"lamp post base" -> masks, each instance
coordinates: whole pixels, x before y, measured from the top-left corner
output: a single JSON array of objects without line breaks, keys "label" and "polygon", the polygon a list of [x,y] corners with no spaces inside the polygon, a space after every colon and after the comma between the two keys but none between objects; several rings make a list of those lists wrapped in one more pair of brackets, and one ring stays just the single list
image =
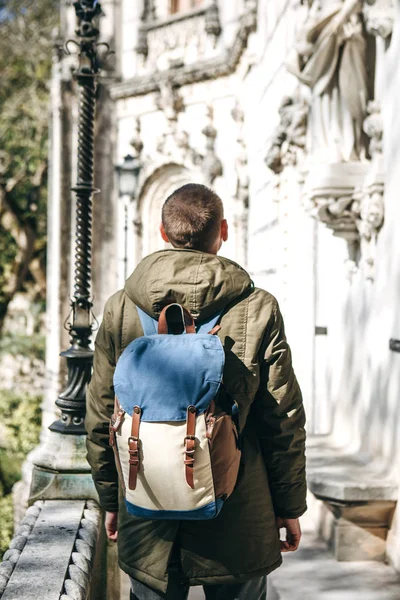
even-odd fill
[{"label": "lamp post base", "polygon": [[98,501],[98,496],[91,475],[91,470],[86,458],[86,437],[81,435],[66,435],[50,430],[43,445],[35,453],[33,464],[32,478],[28,503],[31,504],[38,500],[53,499],[92,499]]}]

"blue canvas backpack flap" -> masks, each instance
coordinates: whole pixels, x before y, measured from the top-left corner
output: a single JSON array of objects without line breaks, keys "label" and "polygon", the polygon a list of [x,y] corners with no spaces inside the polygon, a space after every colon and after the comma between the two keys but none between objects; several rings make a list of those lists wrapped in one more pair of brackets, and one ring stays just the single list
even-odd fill
[{"label": "blue canvas backpack flap", "polygon": [[240,451],[238,443],[238,432],[233,416],[234,401],[227,402],[222,383],[225,358],[224,349],[218,335],[220,314],[196,327],[193,318],[187,310],[178,304],[171,304],[164,308],[160,315],[158,322],[138,308],[144,334],[129,344],[120,357],[114,373],[115,406],[110,425],[110,443],[114,450],[117,468],[123,489],[128,513],[151,519],[208,519],[216,516],[235,486],[240,460]]}]

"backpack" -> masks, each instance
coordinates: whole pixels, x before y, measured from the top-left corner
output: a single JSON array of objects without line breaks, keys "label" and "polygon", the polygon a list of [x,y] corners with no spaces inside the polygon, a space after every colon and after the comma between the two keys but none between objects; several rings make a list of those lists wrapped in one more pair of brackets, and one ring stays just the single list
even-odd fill
[{"label": "backpack", "polygon": [[174,303],[165,307],[161,313],[158,322],[137,307],[145,336],[136,339],[127,346],[117,363],[114,375],[115,405],[110,424],[110,443],[114,451],[116,464],[128,512],[136,516],[151,519],[205,520],[216,517],[235,486],[241,457],[237,416],[237,405],[226,391],[222,383],[225,355],[221,340],[215,335],[221,328],[217,323],[221,317],[220,313],[197,327],[191,314],[181,305]]}]

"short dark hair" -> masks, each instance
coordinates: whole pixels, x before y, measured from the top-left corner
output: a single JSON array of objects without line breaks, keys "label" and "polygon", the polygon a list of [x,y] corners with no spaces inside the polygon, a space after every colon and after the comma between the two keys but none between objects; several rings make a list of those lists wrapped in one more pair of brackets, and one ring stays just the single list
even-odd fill
[{"label": "short dark hair", "polygon": [[164,203],[162,210],[162,222],[166,233],[173,247],[193,249],[207,252],[211,249],[220,229],[221,222],[224,217],[222,201],[216,193],[204,185],[191,183],[183,186],[173,192]]}]

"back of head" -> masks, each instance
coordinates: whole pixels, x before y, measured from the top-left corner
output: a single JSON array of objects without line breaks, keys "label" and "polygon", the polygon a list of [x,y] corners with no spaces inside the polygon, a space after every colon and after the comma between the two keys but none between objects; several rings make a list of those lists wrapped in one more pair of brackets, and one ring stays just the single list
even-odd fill
[{"label": "back of head", "polygon": [[170,243],[177,248],[185,248],[209,252],[214,245],[220,231],[222,221],[224,217],[222,202],[218,195],[204,185],[198,184],[187,184],[173,192],[164,203],[162,211],[162,222]]}]

